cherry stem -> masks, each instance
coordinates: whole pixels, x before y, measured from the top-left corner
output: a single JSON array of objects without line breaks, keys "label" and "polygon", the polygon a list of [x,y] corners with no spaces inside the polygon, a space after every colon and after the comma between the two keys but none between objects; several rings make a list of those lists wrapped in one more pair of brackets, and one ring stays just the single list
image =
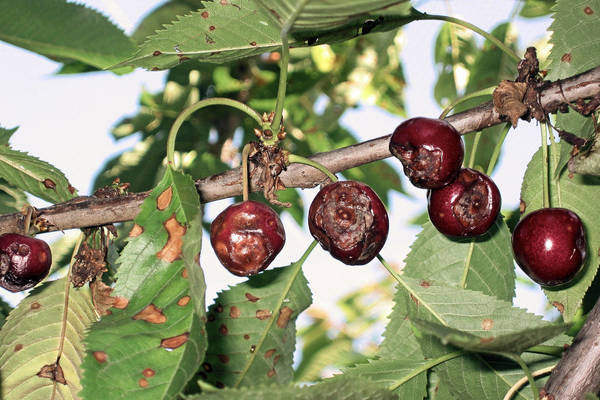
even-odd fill
[{"label": "cherry stem", "polygon": [[31,223],[32,216],[35,209],[30,205],[26,205],[25,208],[26,216],[25,214],[24,226],[23,224],[24,235],[28,235]]},{"label": "cherry stem", "polygon": [[533,394],[534,400],[539,400],[539,392],[537,386],[535,382],[535,378],[528,366],[520,356],[516,354],[500,353],[502,355],[516,362],[522,369],[526,376],[525,381],[529,381]]},{"label": "cherry stem", "polygon": [[293,154],[289,154],[288,157],[288,164],[294,163],[298,163],[308,165],[313,167],[324,173],[332,182],[337,182],[338,178],[330,171],[323,165],[317,162],[301,156]]},{"label": "cherry stem", "polygon": [[202,100],[195,103],[185,109],[178,115],[170,129],[167,141],[167,161],[173,168],[175,164],[174,160],[175,142],[177,134],[184,121],[192,114],[199,109],[210,106],[223,105],[237,109],[245,113],[254,119],[261,128],[264,129],[265,125],[259,113],[244,103],[232,99],[217,97]]},{"label": "cherry stem", "polygon": [[551,206],[550,204],[549,185],[548,177],[549,173],[549,167],[548,146],[547,142],[548,138],[546,124],[541,124],[540,128],[541,136],[542,162],[542,172],[543,194],[543,208],[547,208]]},{"label": "cherry stem", "polygon": [[495,146],[489,162],[487,170],[486,175],[490,176],[493,171],[496,164],[499,158],[500,153],[505,140],[509,131],[511,127],[511,123],[507,123],[501,133],[498,141]]},{"label": "cherry stem", "polygon": [[479,34],[491,42],[507,55],[513,59],[517,63],[521,61],[521,58],[509,47],[504,43],[486,31],[470,23],[460,19],[454,17],[442,15],[436,15],[418,12],[417,10],[413,10],[420,14],[419,19],[422,20],[440,20],[455,24],[461,26]]},{"label": "cherry stem", "polygon": [[474,137],[471,152],[469,158],[468,168],[472,169],[475,163],[476,158],[476,154],[478,146],[482,133],[483,132],[479,131],[477,132],[476,132]]},{"label": "cherry stem", "polygon": [[449,113],[458,105],[468,100],[479,97],[492,95],[493,91],[495,90],[496,86],[485,88],[465,95],[458,98],[453,101],[446,106],[440,115],[438,119],[442,119],[446,118]]},{"label": "cherry stem", "polygon": [[402,385],[408,381],[421,373],[426,371],[436,366],[452,359],[460,357],[465,355],[466,351],[455,351],[444,355],[429,361],[419,367],[412,370],[409,374],[404,376],[388,388],[391,391],[395,390]]},{"label": "cherry stem", "polygon": [[285,23],[282,26],[280,34],[282,45],[282,50],[280,64],[280,72],[278,90],[274,117],[271,124],[271,129],[275,134],[279,131],[282,120],[283,109],[286,93],[289,58],[289,49],[288,34],[296,20],[305,6],[310,0],[301,0],[296,8]]},{"label": "cherry stem", "polygon": [[243,191],[242,195],[243,197],[243,201],[247,201],[249,197],[249,177],[248,175],[249,171],[248,164],[248,160],[250,153],[254,147],[254,143],[247,143],[244,147],[242,151],[242,187]]},{"label": "cherry stem", "polygon": [[[527,375],[515,383],[506,394],[503,400],[510,400],[523,385],[528,382],[529,378]],[[534,377],[536,377],[550,373],[554,369],[556,365],[555,365],[534,371],[531,375]]]}]

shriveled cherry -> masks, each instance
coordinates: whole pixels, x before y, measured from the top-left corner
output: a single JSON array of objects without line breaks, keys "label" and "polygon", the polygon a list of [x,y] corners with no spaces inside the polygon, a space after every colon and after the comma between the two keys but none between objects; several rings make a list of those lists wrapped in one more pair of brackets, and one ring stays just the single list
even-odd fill
[{"label": "shriveled cherry", "polygon": [[528,276],[536,282],[545,286],[554,286],[569,282],[580,270],[586,258],[586,241],[584,229],[580,218],[573,212],[564,208],[547,208],[534,211],[526,215],[515,227],[512,238],[512,244],[515,261]]},{"label": "shriveled cherry", "polygon": [[210,237],[212,246],[220,262],[233,274],[239,276],[248,276],[253,275],[265,269],[282,249],[285,242],[285,231],[278,215],[269,207],[262,203],[248,200],[231,205],[219,214],[212,223]]},{"label": "shriveled cherry", "polygon": [[314,238],[335,258],[349,265],[360,265],[368,263],[378,254],[386,241],[389,228],[388,215],[383,204],[375,192],[368,186],[362,183],[354,181],[339,181],[327,185],[320,190],[311,204],[308,217],[309,229]]},{"label": "shriveled cherry", "polygon": [[16,292],[28,289],[39,283],[49,272],[52,262],[52,258],[51,251],[47,243],[39,239],[14,233],[9,233],[0,235],[0,286],[12,292]]},{"label": "shriveled cherry", "polygon": [[460,170],[464,156],[464,147],[460,136],[456,129],[444,120],[420,117],[416,117],[405,121],[396,128],[391,137],[389,145],[390,152],[401,161],[405,173],[413,185],[420,188],[432,189],[444,186],[452,182]]},{"label": "shriveled cherry", "polygon": [[428,193],[428,211],[431,222],[440,232],[446,235],[456,237],[471,237],[483,234],[489,229],[496,219],[501,207],[501,198],[500,193],[496,185],[487,175],[473,169],[463,168],[459,173],[455,181],[448,185],[438,189],[431,189]]}]

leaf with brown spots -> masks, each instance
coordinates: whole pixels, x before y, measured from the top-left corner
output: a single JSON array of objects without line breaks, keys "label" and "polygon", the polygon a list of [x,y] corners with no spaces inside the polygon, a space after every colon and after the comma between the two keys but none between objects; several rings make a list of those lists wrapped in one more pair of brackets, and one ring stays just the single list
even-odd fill
[{"label": "leaf with brown spots", "polygon": [[[232,387],[252,386],[263,383],[287,383],[292,381],[293,375],[292,365],[296,334],[295,322],[299,314],[311,304],[311,294],[300,268],[301,264],[297,263],[287,267],[273,269],[251,277],[246,281],[218,294],[213,305],[209,307],[209,315],[214,316],[207,324],[209,343],[206,359],[213,367],[212,371],[206,373],[206,380],[215,386],[218,382]],[[224,363],[225,356],[228,362]]]},{"label": "leaf with brown spots", "polygon": [[[83,340],[89,327],[96,318],[89,288],[84,287],[77,290],[71,289],[67,294],[64,289],[70,284],[64,278],[46,283],[35,289],[9,314],[0,334],[0,380],[0,398],[7,399],[14,398],[14,393],[18,392],[24,394],[35,392],[37,397],[47,399],[55,398],[74,399],[82,388],[81,377],[83,373],[80,363],[85,354]],[[64,345],[60,354],[58,350],[60,344]],[[39,338],[44,338],[42,347]],[[102,360],[99,352],[97,357]],[[69,329],[63,330],[64,325]]]},{"label": "leaf with brown spots", "polygon": [[[81,394],[82,398],[95,398],[98,392],[110,399],[158,398],[174,398],[185,386],[202,362],[206,348],[205,310],[204,299],[206,286],[197,258],[200,251],[202,232],[201,208],[193,180],[188,176],[168,169],[164,177],[142,206],[135,223],[142,228],[141,234],[130,238],[119,260],[119,279],[114,291],[129,301],[124,309],[110,308],[111,313],[95,323],[86,339],[87,354],[84,363],[84,388]],[[157,206],[162,195],[161,207],[166,206],[161,212]]]}]

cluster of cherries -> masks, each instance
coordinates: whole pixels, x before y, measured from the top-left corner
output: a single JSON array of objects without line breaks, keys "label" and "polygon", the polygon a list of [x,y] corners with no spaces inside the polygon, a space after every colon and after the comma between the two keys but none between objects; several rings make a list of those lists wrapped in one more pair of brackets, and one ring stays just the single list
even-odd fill
[{"label": "cluster of cherries", "polygon": [[[460,135],[453,126],[443,120],[417,117],[401,123],[392,134],[389,145],[390,152],[401,161],[405,173],[414,186],[427,189],[428,213],[432,224],[444,235],[455,238],[477,237],[488,231],[495,222],[500,212],[501,198],[498,188],[488,176],[474,169],[462,168],[464,148]],[[389,228],[388,215],[382,202],[369,186],[355,181],[339,181],[323,186],[309,207],[308,223],[311,234],[333,257],[348,265],[360,265],[368,263],[379,253],[387,238]],[[529,214],[518,223],[514,231],[512,241],[514,257],[520,267],[535,281],[545,286],[564,284],[572,279],[581,268],[586,256],[586,243],[582,222],[574,212],[563,208],[545,208]],[[239,276],[249,276],[265,270],[285,244],[285,231],[277,214],[265,204],[253,201],[246,201],[228,206],[211,224],[211,243],[221,263],[232,273]]]}]

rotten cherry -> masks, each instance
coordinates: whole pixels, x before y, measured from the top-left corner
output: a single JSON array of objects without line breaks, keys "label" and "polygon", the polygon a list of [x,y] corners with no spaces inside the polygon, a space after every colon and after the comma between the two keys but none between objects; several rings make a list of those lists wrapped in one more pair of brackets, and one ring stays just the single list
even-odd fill
[{"label": "rotten cherry", "polygon": [[430,189],[442,187],[452,182],[460,170],[464,156],[464,147],[460,136],[456,129],[444,120],[420,117],[416,117],[403,122],[395,129],[390,139],[389,148],[390,152],[401,161],[405,173],[413,185],[420,188]]},{"label": "rotten cherry", "polygon": [[237,276],[248,276],[253,275],[265,269],[282,249],[285,242],[285,231],[278,215],[269,207],[262,203],[251,200],[233,204],[228,207],[217,216],[211,225],[210,237],[212,246],[219,260],[228,271]]},{"label": "rotten cherry", "polygon": [[313,237],[335,258],[348,265],[360,265],[368,263],[378,254],[386,241],[389,228],[388,215],[382,202],[373,190],[368,186],[362,183],[354,181],[339,181],[324,186],[315,197],[310,206],[308,219],[309,229]]},{"label": "rotten cherry", "polygon": [[39,283],[49,272],[52,262],[52,258],[51,251],[47,243],[39,239],[14,233],[0,234],[0,286],[12,292],[16,292],[28,289]]},{"label": "rotten cherry", "polygon": [[528,276],[536,282],[545,286],[553,286],[567,283],[576,275],[583,265],[586,257],[586,242],[584,230],[581,220],[574,212],[563,208],[546,208],[534,211],[526,215],[515,227],[512,238],[512,244],[515,261]]},{"label": "rotten cherry", "polygon": [[481,235],[489,229],[496,219],[501,207],[501,198],[500,193],[496,185],[487,175],[473,169],[465,168],[460,171],[456,179],[450,184],[438,189],[431,189],[428,193],[428,214],[433,225],[443,234],[454,237],[471,237]]}]

